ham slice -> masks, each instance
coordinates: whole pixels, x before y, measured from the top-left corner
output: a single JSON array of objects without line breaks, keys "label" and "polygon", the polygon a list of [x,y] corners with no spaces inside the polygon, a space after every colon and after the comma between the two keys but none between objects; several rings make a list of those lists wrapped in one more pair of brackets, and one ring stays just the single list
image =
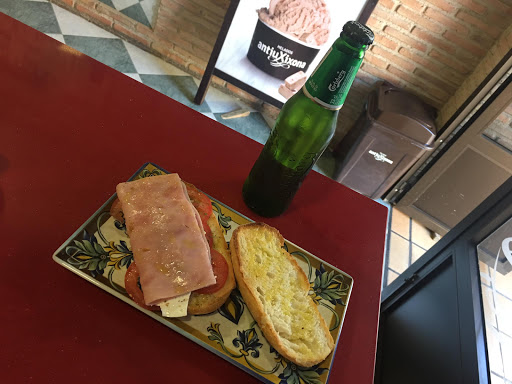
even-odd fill
[{"label": "ham slice", "polygon": [[135,261],[140,272],[140,281],[144,294],[145,303],[150,306],[180,295],[214,284],[216,280],[211,265],[209,248],[199,214],[190,201],[185,187],[177,173],[140,179],[119,184],[116,189],[121,203]]}]

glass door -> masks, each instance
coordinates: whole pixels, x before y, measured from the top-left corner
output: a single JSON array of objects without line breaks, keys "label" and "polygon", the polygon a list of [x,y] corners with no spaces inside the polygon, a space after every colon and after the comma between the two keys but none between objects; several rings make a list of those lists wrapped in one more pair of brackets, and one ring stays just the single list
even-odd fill
[{"label": "glass door", "polygon": [[[502,383],[512,383],[512,266],[504,254],[506,252],[511,253],[512,239],[512,217],[485,239],[477,245],[477,251],[479,262],[486,333],[491,379],[491,384]],[[504,132],[508,132],[508,145],[510,145],[510,127]]]}]

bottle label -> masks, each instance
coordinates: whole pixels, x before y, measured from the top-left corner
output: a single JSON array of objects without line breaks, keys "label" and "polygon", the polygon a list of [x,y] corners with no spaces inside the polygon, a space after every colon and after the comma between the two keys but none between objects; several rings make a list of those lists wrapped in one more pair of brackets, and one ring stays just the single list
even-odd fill
[{"label": "bottle label", "polygon": [[341,108],[345,100],[353,81],[362,62],[362,58],[357,58],[351,57],[331,47],[311,76],[307,81],[303,88],[304,94],[325,108],[336,110]]}]

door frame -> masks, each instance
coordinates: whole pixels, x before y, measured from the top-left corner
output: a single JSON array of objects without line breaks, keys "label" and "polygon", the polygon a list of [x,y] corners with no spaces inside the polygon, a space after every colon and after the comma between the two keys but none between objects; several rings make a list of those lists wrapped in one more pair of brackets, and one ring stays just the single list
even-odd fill
[{"label": "door frame", "polygon": [[460,371],[461,383],[471,383],[490,384],[490,376],[481,287],[477,249],[477,245],[512,217],[512,176],[436,244],[382,291],[381,302],[381,312],[377,350],[375,384],[381,384],[382,363],[385,352],[385,341],[384,325],[388,314],[435,276],[436,272],[451,262],[455,266],[459,318],[458,325],[461,343],[461,362]]}]

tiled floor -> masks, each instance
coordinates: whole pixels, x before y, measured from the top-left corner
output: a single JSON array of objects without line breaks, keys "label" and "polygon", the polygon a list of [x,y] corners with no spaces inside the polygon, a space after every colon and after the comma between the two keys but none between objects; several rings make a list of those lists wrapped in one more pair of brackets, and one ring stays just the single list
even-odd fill
[{"label": "tiled floor", "polygon": [[[263,116],[240,101],[211,87],[202,105],[198,106],[192,101],[200,81],[177,68],[71,13],[45,0],[0,0],[0,11],[15,18],[55,39],[80,51],[140,82],[229,127],[261,143],[266,142],[270,129]],[[497,278],[498,293],[496,298],[506,310],[500,311],[497,316],[492,311],[494,301],[490,284],[483,283],[483,294],[487,323],[493,325],[488,328],[489,351],[493,376],[493,383],[512,383],[503,379],[505,377],[512,381],[512,322],[505,319],[512,319],[512,288],[510,282]],[[391,209],[391,229],[389,233],[389,250],[385,261],[384,286],[392,282],[439,239],[432,239],[429,231],[397,210]],[[147,25],[154,19],[152,12],[153,6],[158,0],[100,0],[104,3]],[[331,154],[326,152],[315,166],[316,170],[328,176],[332,176],[334,169],[334,160]],[[241,108],[248,108],[252,111],[248,117],[236,119],[224,120],[220,115]],[[146,18],[141,17],[141,7]]]},{"label": "tiled floor", "polygon": [[155,10],[158,5],[159,0],[98,0],[103,3],[119,11],[129,17],[149,27],[154,26],[155,18]]},{"label": "tiled floor", "polygon": [[389,248],[388,257],[385,264],[387,268],[384,278],[383,286],[388,285],[437,242],[441,237],[432,235],[430,231],[395,208],[391,210],[391,229],[389,239]]}]

